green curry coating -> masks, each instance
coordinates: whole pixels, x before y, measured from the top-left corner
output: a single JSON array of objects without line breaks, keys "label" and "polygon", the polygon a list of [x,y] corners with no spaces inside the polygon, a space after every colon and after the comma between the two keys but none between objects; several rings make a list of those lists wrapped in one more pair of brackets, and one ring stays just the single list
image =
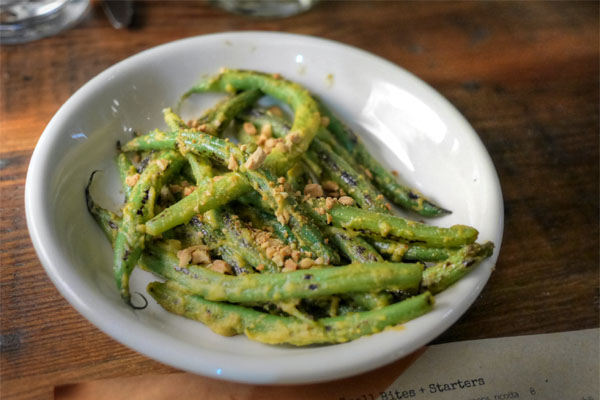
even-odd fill
[{"label": "green curry coating", "polygon": [[[455,225],[449,228],[445,228],[428,225],[414,221],[407,220],[401,217],[377,213],[351,206],[345,206],[337,202],[327,209],[324,199],[310,199],[302,204],[304,211],[320,223],[327,224],[327,219],[326,215],[330,215],[332,225],[353,230],[365,230],[381,236],[385,238],[389,236],[406,240],[412,243],[418,243],[436,247],[455,247],[474,242],[478,235],[477,229],[463,225]],[[318,213],[318,209],[327,210],[324,214]]]},{"label": "green curry coating", "polygon": [[122,210],[123,215],[114,244],[114,262],[113,266],[116,283],[122,297],[126,302],[130,302],[129,283],[129,277],[141,255],[145,244],[145,235],[144,222],[152,216],[157,192],[165,181],[178,172],[185,162],[182,156],[174,151],[165,151],[154,158],[146,167],[133,187],[128,200]]},{"label": "green curry coating", "polygon": [[453,248],[431,247],[415,244],[410,244],[378,237],[374,235],[369,235],[364,237],[377,251],[394,262],[407,261],[420,261],[424,262],[441,261],[445,260],[458,250],[458,248]]},{"label": "green curry coating", "polygon": [[127,199],[131,192],[132,187],[127,183],[127,178],[138,173],[135,167],[127,155],[127,154],[120,152],[117,156],[115,160],[124,193]]},{"label": "green curry coating", "polygon": [[[336,153],[330,144],[333,140],[326,140],[332,135],[322,126],[309,146],[309,151],[302,156],[303,161],[307,163],[319,178],[326,171],[327,178],[334,181],[363,208],[374,211],[385,213],[390,213],[383,196],[379,192],[363,174],[355,169],[348,160]],[[289,132],[290,126],[285,120],[273,115],[269,115],[264,111],[254,109],[239,115],[240,119],[251,122],[259,127],[270,124],[274,136],[279,137],[285,136]]]},{"label": "green curry coating", "polygon": [[269,344],[288,344],[299,346],[318,344],[347,342],[363,336],[380,332],[386,328],[407,322],[430,311],[434,303],[434,297],[428,292],[376,310],[353,313],[347,315],[320,319],[313,322],[300,320],[294,317],[285,317],[268,314],[249,308],[233,304],[209,301],[198,295],[189,294],[176,284],[171,282],[165,283],[153,282],[148,285],[148,293],[164,308],[168,311],[203,323],[216,333],[227,336],[242,334],[253,340]]},{"label": "green curry coating", "polygon": [[446,260],[426,269],[423,274],[423,286],[435,294],[444,290],[459,280],[469,272],[478,264],[483,260],[491,256],[494,249],[493,243],[488,241],[482,244],[474,243],[464,246]]},{"label": "green curry coating", "polygon": [[275,148],[265,159],[265,167],[270,168],[276,175],[281,176],[306,152],[320,125],[321,121],[318,105],[307,90],[299,84],[284,79],[278,74],[268,74],[252,71],[245,71],[224,69],[221,73],[216,76],[203,81],[188,91],[184,96],[185,98],[195,93],[202,93],[210,91],[221,91],[232,92],[243,90],[259,89],[264,93],[289,105],[294,110],[294,120],[292,124],[291,131],[286,137],[287,148],[284,150]]},{"label": "green curry coating", "polygon": [[276,302],[304,298],[315,298],[342,293],[367,292],[385,290],[399,290],[416,293],[420,285],[423,265],[416,263],[407,264],[397,263],[387,263],[351,264],[341,267],[315,268],[275,274],[252,274],[240,276],[224,275],[200,266],[191,265],[181,268],[175,255],[157,246],[152,246],[142,257],[140,262],[149,270],[164,278],[176,281],[188,290],[209,300],[242,303]]}]

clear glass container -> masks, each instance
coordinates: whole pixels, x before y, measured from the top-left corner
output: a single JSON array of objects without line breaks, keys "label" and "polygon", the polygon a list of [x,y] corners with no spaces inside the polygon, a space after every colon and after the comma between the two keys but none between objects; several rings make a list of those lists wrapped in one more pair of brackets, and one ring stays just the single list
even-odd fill
[{"label": "clear glass container", "polygon": [[89,5],[89,0],[0,0],[0,44],[14,44],[27,42],[53,35],[76,24],[85,14]]}]

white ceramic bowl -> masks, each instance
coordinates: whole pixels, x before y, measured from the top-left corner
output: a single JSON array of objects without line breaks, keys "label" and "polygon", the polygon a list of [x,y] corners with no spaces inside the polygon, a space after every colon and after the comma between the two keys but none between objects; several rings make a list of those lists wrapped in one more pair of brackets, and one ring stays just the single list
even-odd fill
[{"label": "white ceramic bowl", "polygon": [[[257,32],[236,32],[197,37],[166,44],[131,57],[104,71],[77,91],[54,116],[40,138],[31,161],[26,182],[26,211],[29,230],[37,253],[48,274],[63,296],[82,314],[99,328],[120,342],[150,357],[175,367],[211,377],[244,382],[285,384],[323,381],[357,374],[393,361],[428,343],[455,322],[473,302],[487,281],[498,254],[503,231],[503,207],[499,181],[489,156],[477,135],[466,121],[445,99],[416,77],[395,65],[361,50],[328,40],[290,34]],[[270,346],[252,342],[242,336],[228,338],[217,335],[201,324],[167,313],[152,301],[146,310],[133,310],[122,302],[112,278],[112,254],[110,246],[86,209],[84,188],[92,170],[101,169],[93,188],[95,199],[105,206],[117,208],[122,200],[119,181],[113,162],[116,141],[130,139],[132,131],[146,131],[163,126],[161,109],[176,104],[180,95],[201,77],[216,73],[222,66],[280,73],[287,78],[299,82],[317,94],[360,134],[380,160],[397,171],[410,184],[454,212],[432,222],[444,226],[461,223],[476,227],[480,232],[480,241],[491,240],[497,245],[494,255],[457,284],[438,296],[435,308],[431,313],[405,324],[405,330],[390,330],[345,344],[301,348]],[[214,102],[215,96],[207,95],[186,103],[183,116],[190,116]],[[137,269],[132,278],[132,292],[142,292],[152,277]]]}]

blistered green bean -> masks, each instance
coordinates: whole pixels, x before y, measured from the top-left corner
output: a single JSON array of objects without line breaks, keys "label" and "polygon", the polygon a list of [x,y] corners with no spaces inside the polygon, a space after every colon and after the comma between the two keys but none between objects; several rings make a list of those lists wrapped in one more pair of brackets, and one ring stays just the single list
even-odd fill
[{"label": "blistered green bean", "polygon": [[341,316],[320,319],[312,323],[292,317],[283,317],[271,315],[238,305],[208,301],[200,296],[187,293],[176,284],[153,282],[148,285],[148,292],[167,311],[202,322],[218,334],[229,336],[243,334],[253,340],[270,344],[289,344],[299,346],[329,343],[343,343],[367,335],[379,332],[388,327],[392,327],[409,321],[428,312],[434,304],[434,297],[428,291],[422,294],[380,309]]},{"label": "blistered green bean", "polygon": [[[239,276],[224,275],[198,266],[192,265],[182,268],[177,264],[165,262],[167,256],[161,257],[144,257],[144,265],[153,272],[168,279],[176,281],[188,290],[209,300],[242,303],[276,302],[302,298],[317,298],[334,294],[386,290],[399,290],[415,292],[419,288],[423,268],[422,264],[383,263],[351,264],[341,267],[329,267],[275,274],[254,274]],[[153,247],[152,253],[156,255],[161,253],[162,249]],[[172,256],[173,262],[177,259]]]},{"label": "blistered green bean", "polygon": [[323,224],[327,224],[327,215],[329,215],[334,226],[355,230],[365,230],[381,236],[385,238],[389,236],[402,239],[412,243],[419,243],[437,247],[455,247],[474,242],[478,235],[477,229],[463,225],[457,225],[447,228],[432,226],[395,216],[377,213],[351,206],[347,206],[337,203],[327,208],[325,201],[321,199],[310,199],[302,204],[306,213]]}]

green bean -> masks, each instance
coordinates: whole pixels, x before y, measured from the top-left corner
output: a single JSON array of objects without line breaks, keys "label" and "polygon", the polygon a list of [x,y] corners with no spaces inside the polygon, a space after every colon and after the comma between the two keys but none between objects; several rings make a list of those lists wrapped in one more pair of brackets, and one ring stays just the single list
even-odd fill
[{"label": "green bean", "polygon": [[213,169],[211,163],[206,159],[198,156],[192,153],[187,153],[186,158],[191,168],[196,184],[198,184],[205,179],[213,176]]},{"label": "green bean", "polygon": [[243,173],[251,183],[253,187],[269,205],[274,212],[279,222],[283,224],[289,223],[290,227],[299,241],[301,246],[310,247],[317,257],[322,257],[325,264],[334,263],[339,262],[339,256],[331,247],[326,244],[320,231],[314,224],[299,208],[294,196],[288,194],[284,191],[277,191],[278,186],[276,181],[269,171],[262,171],[248,170]]},{"label": "green bean", "polygon": [[[265,256],[254,242],[251,232],[241,225],[239,221],[231,209],[227,207],[213,209],[206,212],[204,216],[209,222],[211,226],[211,241],[219,244],[215,249],[219,254],[223,254],[226,258],[230,260],[234,259],[236,274],[253,272],[251,268],[246,268],[240,264],[249,263],[250,266],[255,268],[262,264],[266,271],[271,272],[275,272],[279,270],[275,263]],[[200,182],[208,177],[212,177],[212,167],[208,161],[192,153],[188,153],[185,158],[189,161],[197,181]],[[240,263],[239,257],[244,259],[245,263]],[[225,251],[226,248],[235,249],[232,251]],[[215,236],[219,236],[218,240]]]},{"label": "green bean", "polygon": [[[390,213],[389,206],[379,192],[364,175],[358,172],[349,160],[342,157],[335,152],[330,144],[335,140],[327,140],[332,135],[321,126],[309,147],[309,151],[302,156],[302,160],[308,164],[309,168],[318,178],[322,178],[324,170],[329,179],[334,181],[352,197],[362,208],[383,213]],[[271,125],[272,133],[277,137],[285,136],[289,130],[289,126],[283,119],[267,114],[262,110],[255,109],[237,116],[242,120],[251,122],[259,126]]]},{"label": "green bean", "polygon": [[190,129],[190,127],[184,122],[182,118],[178,115],[169,107],[163,110],[163,116],[166,123],[170,130],[176,131],[182,129]]},{"label": "green bean", "polygon": [[191,220],[193,216],[221,206],[239,197],[252,189],[245,178],[237,173],[229,173],[212,178],[208,178],[198,183],[196,189],[190,194],[163,211],[153,218],[146,222],[146,232],[155,236],[160,234],[178,225],[186,223]]},{"label": "green bean", "polygon": [[[225,238],[222,232],[217,229],[209,223],[202,221],[197,217],[193,217],[188,224],[183,225],[178,229],[182,229],[186,232],[191,229],[193,233],[201,233],[203,239],[202,242],[208,246],[211,250],[215,252],[226,262],[231,266],[236,275],[254,273],[252,266],[248,263],[239,249],[229,243]],[[170,263],[178,262],[173,259],[166,259]],[[212,210],[203,215],[208,216],[212,213]]]},{"label": "green bean", "polygon": [[260,131],[264,125],[271,125],[271,130],[273,135],[280,138],[285,136],[290,132],[292,125],[284,117],[280,117],[271,114],[266,110],[262,108],[254,108],[241,113],[235,117],[240,120],[253,123]]},{"label": "green bean", "polygon": [[148,269],[162,277],[178,282],[188,290],[209,300],[242,303],[276,302],[302,298],[317,298],[334,294],[360,292],[389,289],[390,290],[416,291],[420,285],[423,268],[422,264],[381,263],[359,264],[351,264],[341,267],[319,268],[274,274],[253,274],[238,276],[224,275],[205,268],[192,265],[182,268],[177,265],[175,256],[171,255],[173,262],[168,262],[168,256],[158,256],[163,250],[153,246],[151,252],[155,257],[143,257],[143,263]]},{"label": "green bean", "polygon": [[138,182],[134,185],[130,196],[123,209],[123,217],[115,241],[114,250],[114,274],[121,297],[130,304],[129,277],[138,260],[141,255],[145,240],[145,233],[143,227],[144,222],[152,216],[156,193],[167,179],[178,171],[183,164],[183,159],[177,152],[166,152],[157,156],[140,175]]},{"label": "green bean", "polygon": [[[231,166],[231,159],[235,160],[234,167],[241,165],[240,172],[248,181],[254,189],[260,192],[281,222],[289,222],[292,229],[300,241],[301,246],[310,247],[319,257],[323,257],[326,263],[335,262],[339,259],[335,252],[323,242],[323,238],[320,232],[298,208],[294,197],[273,191],[278,187],[275,179],[268,170],[251,170],[244,167],[246,157],[233,143],[198,132],[188,131],[179,131],[178,136],[179,148],[185,152],[189,150],[207,157],[211,157],[217,161]],[[220,184],[223,191],[216,191],[210,200],[203,195],[206,191],[203,184],[198,184],[197,189],[188,196],[164,211],[145,225],[149,233],[156,235],[179,224],[187,222],[196,213],[206,211],[203,206],[202,199],[206,204],[210,201],[216,206],[222,205],[233,198],[226,196],[231,193],[238,196],[249,190],[250,186],[239,182],[234,183],[235,187],[231,187],[231,178]],[[172,146],[172,138],[149,140],[143,142],[149,144],[166,141]],[[214,182],[215,187],[220,182]]]},{"label": "green bean", "polygon": [[389,257],[391,261],[398,262],[403,261],[412,261],[410,260],[427,262],[434,261],[443,261],[456,251],[455,249],[423,246],[398,242],[381,238],[376,238],[371,236],[365,239],[380,253]]},{"label": "green bean", "polygon": [[[240,216],[249,220],[254,227],[259,229],[271,231],[285,244],[300,246],[300,245],[293,232],[287,225],[283,225],[279,223],[274,215],[255,207],[240,207],[238,212]],[[251,204],[252,202],[242,196],[239,200],[240,200],[242,204]],[[309,251],[309,249],[305,247],[304,251]]]},{"label": "green bean", "polygon": [[121,152],[117,155],[116,159],[116,163],[123,190],[127,199],[130,194],[131,192],[131,186],[127,182],[127,178],[137,173],[136,169],[126,154]]},{"label": "green bean", "polygon": [[381,309],[342,316],[321,319],[312,323],[292,317],[283,317],[271,315],[238,305],[208,301],[199,296],[189,294],[181,290],[177,284],[153,282],[148,285],[148,293],[167,311],[199,321],[205,324],[216,333],[228,336],[243,334],[253,340],[270,344],[290,344],[298,346],[327,343],[340,343],[350,341],[362,336],[377,333],[389,327],[404,323],[428,312],[434,304],[434,297],[427,292]]},{"label": "green bean", "polygon": [[[251,123],[261,131],[265,126],[270,125],[272,135],[278,138],[284,138],[289,132],[290,126],[284,119],[269,115],[263,109],[252,109],[247,112],[241,114],[237,116],[239,120]],[[316,154],[308,152],[299,157],[302,161],[316,177],[320,177],[323,172],[320,166]],[[252,145],[254,150],[256,146],[257,135],[249,135],[243,128],[238,130],[238,138],[240,142],[248,145]],[[293,170],[299,174],[303,169],[301,163],[296,162],[287,173]],[[295,190],[302,190],[303,186]]]},{"label": "green bean", "polygon": [[[353,262],[360,263],[383,262],[382,257],[365,241],[357,235],[350,235],[342,229],[329,226],[320,226],[320,227],[332,243],[336,246]],[[372,294],[368,293],[356,293],[351,296],[353,302],[360,305],[365,309],[370,309],[376,307],[381,307],[390,303],[390,295],[383,293]],[[277,225],[281,226],[274,217],[267,213],[259,211],[255,208],[245,208],[250,211],[246,211],[246,215],[250,214],[250,217],[256,220],[270,221],[276,232],[278,228]],[[260,207],[259,202],[250,200],[252,202]],[[290,232],[291,235],[285,236],[288,238],[294,234]],[[261,213],[259,217],[256,213]]]},{"label": "green bean", "polygon": [[344,295],[343,297],[351,306],[351,307],[357,311],[373,310],[388,306],[393,303],[393,294],[386,292],[376,292],[374,293],[355,293],[351,295]]},{"label": "green bean", "polygon": [[301,161],[296,163],[293,167],[288,170],[286,174],[286,183],[289,187],[292,193],[298,192],[302,192],[307,183],[310,176],[309,170],[313,167],[309,167],[307,163]]},{"label": "green bean", "polygon": [[343,229],[326,225],[320,227],[332,243],[339,248],[341,252],[347,256],[352,262],[363,263],[380,262],[384,261],[380,254],[366,241],[357,235],[352,235]]},{"label": "green bean", "polygon": [[473,243],[465,246],[451,256],[446,260],[426,269],[423,274],[423,285],[434,294],[441,292],[459,280],[474,268],[474,266],[492,255],[494,248],[494,244],[489,241],[483,244]]},{"label": "green bean", "polygon": [[219,226],[222,230],[230,247],[233,247],[243,254],[244,259],[255,268],[258,268],[261,264],[266,272],[278,272],[283,265],[279,266],[264,254],[254,241],[252,233],[247,228],[243,227],[238,218],[230,207],[226,206],[218,210]]},{"label": "green bean", "polygon": [[[318,182],[322,179],[324,172],[322,166],[314,152],[308,151],[310,152],[305,153],[302,159],[304,166],[304,170],[310,172]],[[304,189],[303,188],[298,189]]]},{"label": "green bean", "polygon": [[90,188],[94,175],[99,171],[93,171],[85,188],[85,192],[86,204],[88,211],[96,221],[112,245],[116,238],[120,221],[119,217],[113,213],[101,207],[96,203],[95,203],[90,194]]},{"label": "green bean", "polygon": [[[383,258],[366,241],[357,235],[352,235],[343,229],[330,226],[320,226],[320,227],[332,243],[339,248],[342,253],[346,255],[352,263],[363,263],[384,262]],[[368,310],[385,306],[390,304],[392,295],[382,292],[377,293],[352,293],[349,297],[352,302],[363,309]]]},{"label": "green bean", "polygon": [[399,184],[396,178],[373,157],[366,148],[358,136],[340,121],[335,116],[327,107],[320,103],[319,108],[321,113],[329,118],[328,130],[335,136],[335,138],[350,154],[350,159],[354,159],[372,174],[374,183],[383,193],[387,197],[398,206],[411,210],[421,215],[428,217],[432,217],[444,215],[451,212],[436,205],[414,189]]},{"label": "green bean", "polygon": [[[471,227],[463,225],[455,225],[449,228],[444,228],[428,225],[414,221],[410,221],[400,217],[378,213],[350,206],[346,206],[336,203],[328,210],[325,201],[320,199],[310,199],[306,202],[301,203],[306,213],[323,225],[327,223],[326,215],[330,214],[332,224],[339,227],[356,230],[365,230],[384,237],[390,236],[403,239],[411,243],[420,243],[435,247],[455,247],[474,242],[478,234],[477,230]],[[323,210],[322,215],[317,210]]]},{"label": "green bean", "polygon": [[238,90],[260,89],[262,92],[290,105],[294,112],[294,119],[290,133],[285,139],[287,146],[285,150],[276,148],[268,155],[264,167],[271,168],[276,175],[280,176],[284,174],[308,148],[320,125],[321,120],[317,105],[306,89],[295,83],[283,79],[276,74],[272,75],[250,71],[225,70],[218,75],[202,82],[190,89],[182,98],[185,98],[195,93],[201,93],[209,91],[225,91],[232,92]]},{"label": "green bean", "polygon": [[383,198],[375,188],[361,175],[354,170],[351,165],[333,151],[330,146],[316,138],[311,145],[311,150],[315,152],[328,176],[347,192],[362,208],[373,211],[388,214],[390,213]]},{"label": "green bean", "polygon": [[[339,263],[339,256],[329,245],[325,244],[324,239],[319,229],[309,220],[301,214],[298,220],[294,217],[289,217],[288,225],[293,234],[293,236],[296,240],[299,248],[304,252],[308,251],[315,252],[317,257],[323,256],[323,260],[327,264],[331,263],[335,264]],[[252,205],[263,211],[272,210],[271,204],[267,201],[266,197],[262,196],[257,192],[251,192],[239,198],[242,203]],[[331,255],[322,256],[326,252]],[[308,221],[305,223],[299,222],[302,220]],[[276,218],[280,223],[280,218]]]},{"label": "green bean", "polygon": [[[224,100],[218,104],[215,108],[208,110],[196,123],[198,130],[213,136],[218,136],[229,124],[236,115],[257,101],[264,94],[258,89],[249,89]],[[180,102],[186,99],[192,93],[188,92],[188,94],[184,95]],[[186,127],[178,129],[185,129]]]},{"label": "green bean", "polygon": [[166,132],[159,130],[155,130],[147,134],[136,137],[121,147],[124,152],[154,150],[175,150],[177,147],[177,132]]},{"label": "green bean", "polygon": [[[323,257],[325,263],[335,262],[339,261],[339,257],[323,240],[322,234],[297,206],[296,200],[285,192],[278,190],[280,186],[269,170],[255,170],[247,168],[244,164],[248,157],[232,143],[200,132],[180,131],[178,134],[179,148],[185,152],[189,150],[206,157],[210,157],[235,169],[239,167],[240,174],[247,180],[250,185],[262,195],[281,223],[289,223],[300,242],[301,246],[309,247],[316,253],[317,257]],[[174,221],[181,223],[185,223],[195,214],[189,210],[189,206],[193,204],[197,209],[200,205],[196,199],[203,196],[197,194],[201,185],[198,183],[198,188],[191,194],[179,202],[164,211],[154,219],[148,222],[147,227],[151,234],[160,233],[165,226],[169,228],[178,224],[172,225]],[[249,190],[248,185],[237,183],[238,193]],[[218,193],[214,199],[215,204],[223,198],[223,193]],[[168,222],[157,230],[156,223],[162,220]],[[180,210],[182,214],[175,214]],[[219,206],[226,203],[218,203]]]}]

